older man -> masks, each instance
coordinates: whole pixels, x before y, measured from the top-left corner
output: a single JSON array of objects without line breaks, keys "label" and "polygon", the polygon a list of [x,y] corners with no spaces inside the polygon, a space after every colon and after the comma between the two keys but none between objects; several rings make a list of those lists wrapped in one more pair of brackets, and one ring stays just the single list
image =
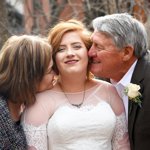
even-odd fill
[{"label": "older man", "polygon": [[150,146],[150,53],[148,49],[147,36],[146,31],[142,23],[135,19],[130,15],[126,13],[117,14],[107,15],[103,17],[99,17],[93,20],[93,25],[94,31],[91,37],[93,44],[89,51],[89,55],[92,59],[91,66],[91,71],[95,76],[100,77],[109,78],[111,82],[116,88],[120,97],[122,97],[124,103],[128,125],[130,144],[132,150],[148,150]]}]

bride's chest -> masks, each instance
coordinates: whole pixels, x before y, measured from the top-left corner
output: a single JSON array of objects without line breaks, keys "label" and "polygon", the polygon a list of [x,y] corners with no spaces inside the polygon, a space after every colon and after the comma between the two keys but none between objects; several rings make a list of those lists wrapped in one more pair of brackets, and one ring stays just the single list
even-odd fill
[{"label": "bride's chest", "polygon": [[115,127],[116,119],[116,117],[111,108],[108,104],[101,102],[96,106],[91,106],[93,105],[88,106],[84,106],[80,108],[78,108],[66,105],[59,108],[58,108],[51,118],[49,119],[48,126],[48,132],[49,134],[57,137],[57,139],[60,135],[61,139],[63,137],[67,137],[72,135],[72,136],[74,139],[76,135],[78,139],[79,134],[81,136],[79,137],[90,136],[101,136],[99,135],[108,136],[112,136],[113,131]]}]

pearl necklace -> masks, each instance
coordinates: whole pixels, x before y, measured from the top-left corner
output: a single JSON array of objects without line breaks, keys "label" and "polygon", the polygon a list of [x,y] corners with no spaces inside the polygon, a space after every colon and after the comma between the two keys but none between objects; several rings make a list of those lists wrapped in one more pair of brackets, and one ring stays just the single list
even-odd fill
[{"label": "pearl necklace", "polygon": [[59,85],[66,98],[71,105],[75,107],[79,108],[83,105],[85,97],[85,90],[86,84],[84,84],[84,90],[82,99],[81,103],[78,104],[74,104],[70,103],[70,101],[61,83],[59,81],[58,83]]}]

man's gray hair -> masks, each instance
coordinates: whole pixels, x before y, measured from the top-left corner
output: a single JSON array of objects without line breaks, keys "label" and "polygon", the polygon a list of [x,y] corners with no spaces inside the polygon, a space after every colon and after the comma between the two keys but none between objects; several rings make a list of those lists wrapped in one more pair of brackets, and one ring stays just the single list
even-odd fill
[{"label": "man's gray hair", "polygon": [[103,32],[109,35],[113,40],[117,47],[122,48],[129,45],[134,47],[134,53],[137,58],[139,58],[143,56],[146,52],[148,48],[147,34],[144,26],[141,22],[137,20],[127,13],[122,13],[118,14],[113,14],[95,18],[92,23],[93,25],[94,30],[95,30],[99,32]]}]

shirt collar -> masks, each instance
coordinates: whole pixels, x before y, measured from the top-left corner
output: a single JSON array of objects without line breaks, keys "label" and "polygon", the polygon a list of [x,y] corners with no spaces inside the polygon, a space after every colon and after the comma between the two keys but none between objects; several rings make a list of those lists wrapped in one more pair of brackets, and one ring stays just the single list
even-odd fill
[{"label": "shirt collar", "polygon": [[120,84],[124,86],[124,87],[128,84],[130,83],[133,72],[135,67],[137,63],[137,59],[132,65],[127,72],[119,82],[116,82],[113,80],[112,79],[110,80],[112,84],[116,86],[116,85],[120,85]]}]

